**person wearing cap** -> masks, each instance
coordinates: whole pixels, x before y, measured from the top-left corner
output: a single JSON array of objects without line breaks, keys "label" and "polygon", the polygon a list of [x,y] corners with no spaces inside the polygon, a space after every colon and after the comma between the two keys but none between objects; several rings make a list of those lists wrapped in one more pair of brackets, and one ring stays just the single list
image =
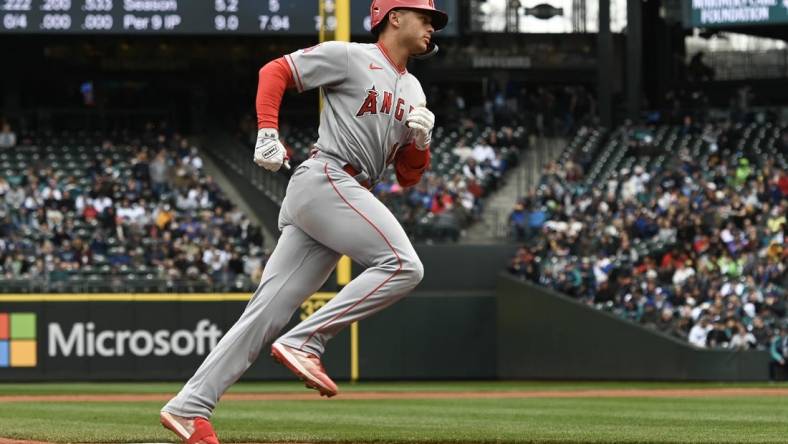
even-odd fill
[{"label": "person wearing cap", "polygon": [[[328,342],[346,327],[389,307],[414,289],[424,277],[424,268],[403,227],[387,207],[370,192],[392,170],[402,188],[417,185],[430,165],[430,152],[435,116],[428,108],[426,96],[418,79],[406,69],[409,59],[429,57],[438,52],[432,34],[448,25],[448,14],[435,8],[433,0],[372,0],[370,7],[370,25],[376,44],[332,41],[301,49],[266,63],[259,71],[256,105],[258,121],[257,139],[250,161],[271,173],[290,168],[288,153],[279,135],[279,113],[285,91],[289,88],[300,92],[320,88],[324,105],[320,114],[319,135],[310,156],[293,171],[279,212],[278,227],[282,234],[264,270],[260,283],[238,321],[231,327],[176,396],[161,409],[159,422],[189,444],[218,444],[218,438],[209,420],[221,396],[243,375],[267,346],[273,358],[323,397],[337,396],[339,387],[326,372],[321,359]],[[284,333],[283,329],[304,301],[321,288],[344,254],[366,268],[318,311]]]}]

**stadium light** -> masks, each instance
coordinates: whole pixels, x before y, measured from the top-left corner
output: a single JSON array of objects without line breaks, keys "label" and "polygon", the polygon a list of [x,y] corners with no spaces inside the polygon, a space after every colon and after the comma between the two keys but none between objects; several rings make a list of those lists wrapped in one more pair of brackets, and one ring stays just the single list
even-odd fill
[{"label": "stadium light", "polygon": [[564,13],[563,8],[558,8],[546,3],[542,3],[535,6],[531,8],[524,8],[524,14],[532,16],[539,19],[546,20],[552,18],[556,16],[563,16]]}]

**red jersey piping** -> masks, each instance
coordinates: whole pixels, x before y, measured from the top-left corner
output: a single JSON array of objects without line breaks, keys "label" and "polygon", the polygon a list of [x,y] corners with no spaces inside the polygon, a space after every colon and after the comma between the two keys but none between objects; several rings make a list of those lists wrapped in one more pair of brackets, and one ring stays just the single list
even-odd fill
[{"label": "red jersey piping", "polygon": [[376,45],[387,60],[396,71],[401,75],[407,73],[407,69],[405,67],[401,67],[394,62],[389,55],[386,49],[381,42],[377,42]]}]

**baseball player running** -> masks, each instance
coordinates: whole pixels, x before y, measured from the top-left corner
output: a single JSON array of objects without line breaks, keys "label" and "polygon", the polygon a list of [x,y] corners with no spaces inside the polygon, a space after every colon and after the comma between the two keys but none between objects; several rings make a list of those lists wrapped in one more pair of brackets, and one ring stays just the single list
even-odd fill
[{"label": "baseball player running", "polygon": [[[448,14],[435,9],[433,0],[373,0],[370,10],[372,32],[379,38],[376,44],[329,42],[295,52],[267,63],[260,71],[256,103],[259,130],[253,160],[260,167],[277,172],[288,160],[278,134],[278,111],[286,88],[296,88],[299,92],[320,87],[325,101],[320,117],[319,136],[311,156],[293,172],[279,215],[281,237],[264,271],[261,282],[239,320],[220,341],[180,392],[161,409],[161,423],[189,444],[219,444],[209,419],[220,397],[255,361],[263,347],[271,344],[271,356],[323,396],[335,396],[339,389],[322,367],[320,358],[327,342],[350,323],[364,319],[401,299],[422,280],[423,267],[402,227],[388,209],[369,192],[391,163],[403,188],[417,183],[430,164],[430,144],[435,115],[426,108],[426,97],[418,80],[405,69],[409,57],[426,57],[438,51],[430,36],[447,25]],[[343,253],[367,269],[339,292],[328,304],[282,336],[277,336],[299,306],[323,285]]]}]

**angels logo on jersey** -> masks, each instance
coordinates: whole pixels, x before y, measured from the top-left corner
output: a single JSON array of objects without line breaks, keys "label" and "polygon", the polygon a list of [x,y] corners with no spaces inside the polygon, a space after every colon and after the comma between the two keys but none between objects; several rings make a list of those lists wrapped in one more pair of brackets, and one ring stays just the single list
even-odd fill
[{"label": "angels logo on jersey", "polygon": [[[362,117],[366,115],[383,114],[391,114],[394,107],[394,117],[400,122],[403,120],[406,103],[404,99],[398,98],[395,106],[393,106],[393,93],[387,91],[383,91],[379,107],[378,103],[380,94],[376,89],[374,85],[366,91],[367,95],[363,103],[357,112],[356,117]],[[414,107],[409,105],[408,109],[409,113]]]}]

